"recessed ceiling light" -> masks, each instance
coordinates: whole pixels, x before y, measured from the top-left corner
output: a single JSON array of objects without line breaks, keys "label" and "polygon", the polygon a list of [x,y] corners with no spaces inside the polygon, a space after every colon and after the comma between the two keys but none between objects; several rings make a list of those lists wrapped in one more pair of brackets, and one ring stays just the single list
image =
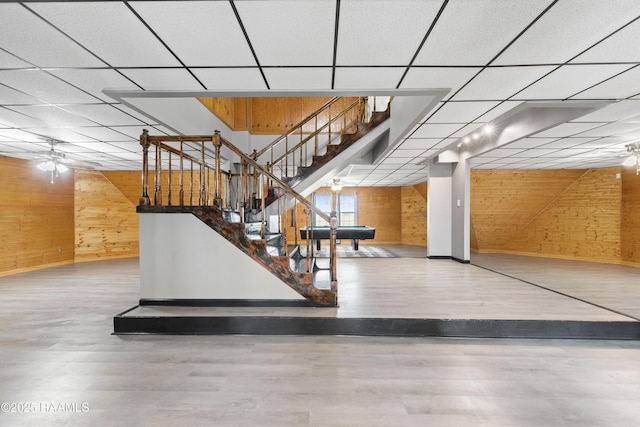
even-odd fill
[{"label": "recessed ceiling light", "polygon": [[468,143],[470,142],[470,138],[467,136],[465,137],[464,137],[463,141],[464,143]]},{"label": "recessed ceiling light", "polygon": [[486,135],[490,135],[492,134],[494,129],[492,125],[490,124],[486,124],[483,129],[483,130]]},{"label": "recessed ceiling light", "polygon": [[480,135],[480,134],[481,133],[478,132],[474,133],[472,137],[473,137],[474,141],[475,140],[479,139]]}]

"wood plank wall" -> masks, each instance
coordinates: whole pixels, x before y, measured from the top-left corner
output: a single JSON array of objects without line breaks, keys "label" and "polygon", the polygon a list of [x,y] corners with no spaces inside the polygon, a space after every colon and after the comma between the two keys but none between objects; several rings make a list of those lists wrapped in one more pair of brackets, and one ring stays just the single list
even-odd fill
[{"label": "wood plank wall", "polygon": [[628,167],[624,167],[622,171],[622,193],[621,216],[621,253],[622,263],[631,265],[640,266],[640,175],[636,174],[635,168]]},{"label": "wood plank wall", "polygon": [[401,214],[401,244],[421,246],[426,247],[427,241],[427,182],[411,186],[401,187],[401,197],[402,201]]},{"label": "wood plank wall", "polygon": [[[198,98],[202,104],[233,130],[247,130],[253,134],[279,135],[284,133],[329,101],[332,97],[261,97],[257,98]],[[330,116],[334,117],[350,103],[358,99],[357,97],[346,97],[319,116],[318,121],[319,126],[326,123]],[[304,133],[315,131],[315,122],[311,122],[303,127]],[[336,132],[340,127],[341,123],[335,123],[332,127],[332,132]]]},{"label": "wood plank wall", "polygon": [[74,262],[74,250],[73,173],[60,174],[51,185],[49,174],[39,171],[33,162],[0,156],[0,239],[2,243],[0,247],[0,276],[45,267]]},{"label": "wood plank wall", "polygon": [[620,208],[622,200],[622,180],[616,178],[619,167],[601,169],[579,170],[539,170],[521,171],[499,170],[473,170],[471,176],[471,211],[472,233],[475,237],[475,250],[482,252],[501,252],[527,254],[613,263],[620,263],[620,235],[621,225]]},{"label": "wood plank wall", "polygon": [[[75,261],[87,261],[99,259],[139,256],[139,220],[135,209],[139,195],[132,201],[132,194],[126,195],[111,181],[107,178],[106,174],[98,171],[75,171]],[[132,173],[128,172],[109,173],[113,177],[121,176],[121,183],[126,183],[125,189],[130,189],[128,177],[133,177]],[[139,194],[140,173],[138,171],[135,175]]]}]

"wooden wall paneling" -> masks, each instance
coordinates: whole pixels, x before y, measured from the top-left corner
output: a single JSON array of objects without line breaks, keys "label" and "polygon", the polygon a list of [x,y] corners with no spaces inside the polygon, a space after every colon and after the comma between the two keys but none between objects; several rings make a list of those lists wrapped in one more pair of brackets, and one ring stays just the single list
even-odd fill
[{"label": "wooden wall paneling", "polygon": [[422,246],[426,247],[427,241],[427,182],[412,186],[401,187],[401,197],[402,201],[401,214],[401,222],[402,244]]},{"label": "wooden wall paneling", "polygon": [[530,221],[541,211],[551,203],[578,178],[583,174],[584,170],[471,170],[470,212],[479,251],[504,249],[510,242],[520,238],[519,234],[522,226]]},{"label": "wooden wall paneling", "polygon": [[518,253],[616,263],[620,262],[620,222],[621,180],[615,178],[619,168],[589,170],[525,171],[472,171],[471,214],[479,251]]},{"label": "wooden wall paneling", "polygon": [[510,242],[508,248],[520,252],[529,252],[603,262],[620,263],[620,226],[621,180],[616,178],[616,173],[620,173],[620,168],[590,169],[579,178],[549,206],[542,211],[528,224],[523,224],[520,238]]},{"label": "wooden wall paneling", "polygon": [[635,167],[624,167],[622,170],[622,192],[621,215],[621,258],[623,263],[633,265],[640,266],[640,175],[636,174]]},{"label": "wooden wall paneling", "polygon": [[49,175],[36,169],[34,162],[0,156],[0,238],[2,242],[0,249],[0,275],[13,274],[19,272],[73,262],[74,256],[73,173],[64,173],[55,179],[55,183],[51,185]]},{"label": "wooden wall paneling", "polygon": [[248,98],[233,98],[233,125],[232,129],[237,131],[241,131],[248,130],[249,116],[250,111],[248,109]]},{"label": "wooden wall paneling", "polygon": [[[139,256],[139,229],[138,216],[135,209],[136,204],[104,175],[98,171],[76,171],[75,194],[75,260],[79,261],[136,256]],[[128,172],[115,173],[111,172],[112,176],[134,175]]]}]

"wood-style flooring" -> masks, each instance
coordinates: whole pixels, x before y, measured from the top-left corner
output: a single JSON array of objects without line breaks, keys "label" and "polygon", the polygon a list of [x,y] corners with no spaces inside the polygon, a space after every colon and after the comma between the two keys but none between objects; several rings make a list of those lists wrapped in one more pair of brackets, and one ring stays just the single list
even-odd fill
[{"label": "wood-style flooring", "polygon": [[[33,408],[35,412],[0,412],[0,426],[19,426],[483,426],[637,426],[640,419],[640,341],[468,339],[368,337],[112,335],[114,314],[136,303],[138,297],[138,259],[125,259],[69,265],[0,278],[0,401],[11,404],[3,408]],[[349,277],[362,273],[357,285],[341,296],[364,296],[365,287],[384,280],[383,271],[397,279],[386,287],[397,286],[394,296],[404,294],[408,283],[421,284],[427,295],[414,302],[410,294],[396,309],[419,313],[516,315],[520,309],[527,316],[627,316],[536,287],[478,267],[448,261],[359,259],[340,263],[339,272],[344,288]],[[607,278],[607,286],[637,277],[638,269],[615,273],[618,266],[595,265],[586,275]],[[446,294],[442,269],[455,273],[449,284],[458,286],[445,301],[437,302]],[[527,304],[533,299],[542,303],[535,309]],[[425,286],[430,280],[438,284],[433,290]],[[619,301],[631,298],[627,288]],[[504,296],[490,297],[488,288]]]}]

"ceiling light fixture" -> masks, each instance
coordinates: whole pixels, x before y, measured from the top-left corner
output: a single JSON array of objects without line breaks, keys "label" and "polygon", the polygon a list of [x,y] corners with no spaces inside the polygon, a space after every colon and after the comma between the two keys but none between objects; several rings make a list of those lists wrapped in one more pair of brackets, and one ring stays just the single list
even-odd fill
[{"label": "ceiling light fixture", "polygon": [[493,133],[494,129],[492,125],[490,124],[486,124],[483,128],[483,130],[486,135],[490,135]]},{"label": "ceiling light fixture", "polygon": [[639,175],[640,173],[640,142],[635,142],[625,146],[628,152],[633,154],[627,158],[623,163],[624,166],[636,166],[636,174]]},{"label": "ceiling light fixture", "polygon": [[40,170],[46,172],[50,172],[50,181],[53,185],[55,178],[59,176],[59,173],[64,173],[69,169],[66,166],[53,160],[45,160],[35,166]]},{"label": "ceiling light fixture", "polygon": [[334,178],[333,181],[333,183],[331,187],[331,190],[337,192],[341,191],[343,187],[341,182],[340,178]]}]

